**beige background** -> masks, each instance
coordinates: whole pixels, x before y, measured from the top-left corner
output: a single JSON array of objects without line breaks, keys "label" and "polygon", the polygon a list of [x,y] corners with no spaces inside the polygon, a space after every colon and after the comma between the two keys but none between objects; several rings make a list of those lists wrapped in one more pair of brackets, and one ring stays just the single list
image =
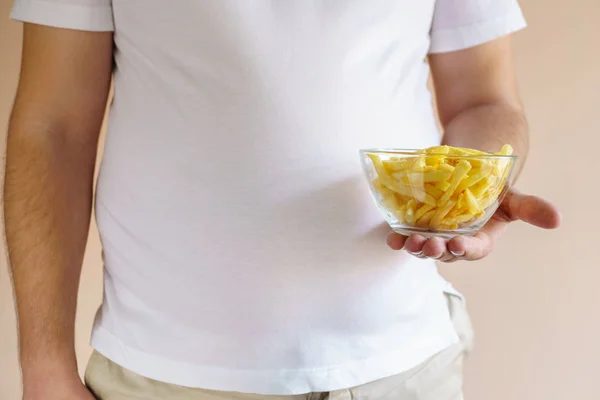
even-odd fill
[{"label": "beige background", "polygon": [[[600,400],[600,382],[597,377],[600,358],[600,265],[597,233],[600,226],[600,181],[598,177],[600,146],[600,0],[521,0],[530,28],[514,36],[522,93],[531,124],[532,148],[528,165],[519,183],[521,190],[541,195],[553,200],[562,209],[565,218],[563,228],[552,232],[542,232],[521,224],[513,226],[491,257],[481,262],[443,267],[443,272],[467,297],[478,336],[476,351],[468,363],[466,390],[467,400]],[[3,253],[0,268],[0,400],[18,400],[20,393],[14,313],[8,272]],[[85,364],[90,352],[88,341],[93,316],[101,297],[100,244],[93,225],[81,284],[77,326],[77,350],[81,364]],[[21,35],[20,24],[7,20],[11,0],[0,0],[0,132],[4,134],[17,81]]]}]

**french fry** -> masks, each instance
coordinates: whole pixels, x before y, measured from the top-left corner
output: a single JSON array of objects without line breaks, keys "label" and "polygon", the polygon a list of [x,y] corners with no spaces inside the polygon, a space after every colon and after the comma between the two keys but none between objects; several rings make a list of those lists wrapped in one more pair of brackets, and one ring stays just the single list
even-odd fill
[{"label": "french fry", "polygon": [[[495,164],[494,167],[494,174],[498,176],[500,176],[504,175],[505,170],[508,165],[508,160],[506,159],[498,159]],[[505,144],[507,145],[504,145],[499,153],[496,153],[497,155],[508,156],[513,154],[513,148],[509,144]]]},{"label": "french fry", "polygon": [[487,190],[494,184],[494,180],[489,177],[487,177],[482,180],[474,187],[470,189],[473,195],[478,198],[482,197]]},{"label": "french fry", "polygon": [[426,157],[423,155],[417,157],[413,165],[412,164],[412,169],[417,171],[422,170],[426,165]]},{"label": "french fry", "polygon": [[462,192],[466,189],[471,187],[482,180],[488,176],[494,171],[494,167],[491,165],[486,163],[477,168],[473,168],[468,177],[461,183],[457,189],[458,192]]},{"label": "french fry", "polygon": [[418,220],[424,215],[435,208],[435,206],[426,204],[424,204],[416,211],[415,215],[415,219]]},{"label": "french fry", "polygon": [[436,155],[429,155],[426,159],[426,166],[430,166],[435,168],[433,169],[435,169],[444,163],[445,157],[444,155],[440,155],[434,154]]},{"label": "french fry", "polygon": [[465,204],[466,204],[469,211],[472,215],[476,214],[481,211],[480,205],[475,197],[469,189],[465,189],[463,197],[464,195]]},{"label": "french fry", "polygon": [[427,184],[424,184],[425,191],[430,194],[436,199],[440,198],[443,195],[444,191],[439,188],[438,189],[438,185],[433,185],[429,183],[425,183]]},{"label": "french fry", "polygon": [[514,150],[510,144],[505,144],[499,153],[499,155],[512,155]]},{"label": "french fry", "polygon": [[473,214],[467,213],[459,215],[458,215],[454,217],[444,219],[443,222],[445,224],[459,224],[463,223],[468,222],[474,219],[474,218]]},{"label": "french fry", "polygon": [[458,229],[458,224],[454,223],[449,224],[443,223],[441,225],[442,230],[443,229],[450,230],[454,230]]},{"label": "french fry", "polygon": [[437,210],[433,209],[424,214],[421,218],[417,220],[417,225],[420,226],[427,226],[430,224],[431,220],[436,213],[436,211]]},{"label": "french fry", "polygon": [[407,206],[406,204],[401,205],[401,206],[394,210],[394,214],[399,221],[401,222],[405,222],[406,218],[405,219]]},{"label": "french fry", "polygon": [[452,176],[452,172],[441,170],[435,170],[431,171],[428,171],[421,173],[416,172],[409,175],[409,181],[415,180],[422,179],[422,181],[427,183],[444,182],[448,180]]},{"label": "french fry", "polygon": [[410,186],[411,184],[409,180],[409,176],[407,172],[401,171],[402,172],[397,172],[391,173],[391,177],[397,181],[399,183],[403,185]]},{"label": "french fry", "polygon": [[407,170],[407,174],[413,173],[416,172],[421,173],[435,170],[438,168],[435,166],[428,165],[420,166],[416,165],[418,164],[414,164],[412,168],[409,170]]},{"label": "french fry", "polygon": [[484,210],[493,204],[497,199],[501,192],[503,188],[504,184],[499,185],[495,186],[493,190],[489,190],[486,195],[480,202],[480,210]]},{"label": "french fry", "polygon": [[460,193],[460,195],[458,197],[456,207],[455,207],[457,210],[462,209],[463,205],[464,197],[465,196],[464,193]]},{"label": "french fry", "polygon": [[445,181],[444,182],[440,182],[435,185],[435,187],[443,191],[443,192],[447,191],[450,187],[451,185],[449,182]]},{"label": "french fry", "polygon": [[439,166],[440,169],[451,172],[451,173],[454,172],[454,167],[452,165],[445,163],[441,163]]},{"label": "french fry", "polygon": [[388,160],[382,161],[383,166],[390,172],[395,172],[402,171],[406,170],[410,168],[415,161],[411,159],[392,158]]},{"label": "french fry", "polygon": [[426,191],[415,191],[414,190],[413,195],[419,202],[434,206],[437,204],[437,200],[430,194],[425,192]]},{"label": "french fry", "polygon": [[391,210],[397,209],[400,205],[398,202],[394,192],[390,190],[384,186],[380,191],[382,203],[387,209],[393,209]]},{"label": "french fry", "polygon": [[407,223],[411,224],[415,222],[416,218],[415,219],[416,209],[416,203],[414,199],[412,199],[408,201],[406,208],[405,219]]},{"label": "french fry", "polygon": [[425,153],[444,154],[448,154],[450,151],[450,146],[444,145],[440,146],[435,146],[425,149]]},{"label": "french fry", "polygon": [[439,199],[438,204],[443,207],[449,200],[455,191],[458,186],[466,176],[469,171],[472,167],[467,161],[461,160],[457,165],[453,174],[450,182],[450,186],[443,196]]},{"label": "french fry", "polygon": [[438,208],[430,223],[433,228],[436,228],[441,227],[443,218],[444,218],[455,205],[456,201],[452,200],[448,200],[442,207]]},{"label": "french fry", "polygon": [[453,218],[464,213],[466,211],[462,208],[460,208],[456,205],[454,206],[446,216],[445,218]]},{"label": "french fry", "polygon": [[482,199],[481,204],[481,208],[484,209],[490,206],[496,201],[497,197],[492,195]]},{"label": "french fry", "polygon": [[462,156],[467,156],[471,155],[480,156],[490,154],[485,152],[474,149],[465,148],[457,147],[449,147],[449,151],[448,154]]}]

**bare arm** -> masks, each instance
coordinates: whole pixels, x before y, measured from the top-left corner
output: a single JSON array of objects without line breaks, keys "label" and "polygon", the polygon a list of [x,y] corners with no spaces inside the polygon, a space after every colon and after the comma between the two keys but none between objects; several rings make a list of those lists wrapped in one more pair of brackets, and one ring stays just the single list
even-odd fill
[{"label": "bare arm", "polygon": [[17,304],[21,359],[25,398],[50,398],[47,388],[37,388],[47,384],[61,382],[67,383],[78,379],[74,348],[74,322],[80,271],[90,222],[93,178],[98,137],[110,85],[112,58],[112,34],[77,31],[26,24],[24,30],[23,56],[19,86],[8,133],[4,207],[8,248]]},{"label": "bare arm", "polygon": [[[434,82],[439,115],[444,129],[444,144],[473,148],[491,152],[498,152],[504,144],[511,144],[521,159],[519,164],[522,169],[529,145],[527,124],[518,93],[511,44],[508,36],[482,45],[459,51],[431,55],[429,59]],[[542,228],[557,228],[560,222],[560,215],[556,208],[546,201],[534,196],[526,196],[511,190],[494,216],[474,237],[456,237],[447,242],[439,238],[427,239],[417,234],[407,238],[398,234],[391,234],[388,238],[388,245],[394,249],[405,249],[415,256],[449,262],[460,260],[478,260],[490,254],[496,241],[505,231],[509,222],[521,220]]]},{"label": "bare arm", "polygon": [[485,151],[498,152],[504,144],[511,144],[521,159],[521,167],[528,151],[528,127],[518,92],[512,49],[509,36],[485,44],[457,52],[430,55],[429,60],[435,84],[435,89],[439,115],[444,128],[444,143],[454,146],[477,148]]}]

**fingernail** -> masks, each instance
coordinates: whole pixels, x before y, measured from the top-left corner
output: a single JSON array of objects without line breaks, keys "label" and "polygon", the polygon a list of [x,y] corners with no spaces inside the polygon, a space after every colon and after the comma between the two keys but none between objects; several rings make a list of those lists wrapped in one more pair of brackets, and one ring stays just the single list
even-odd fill
[{"label": "fingernail", "polygon": [[465,252],[463,251],[454,251],[450,250],[450,252],[453,256],[457,257],[461,257],[465,255]]},{"label": "fingernail", "polygon": [[410,254],[417,257],[423,254],[423,253],[422,249],[420,252],[414,252],[407,250],[409,254]]},{"label": "fingernail", "polygon": [[435,256],[431,256],[428,258],[435,260],[437,260],[441,258],[442,256],[442,254]]}]

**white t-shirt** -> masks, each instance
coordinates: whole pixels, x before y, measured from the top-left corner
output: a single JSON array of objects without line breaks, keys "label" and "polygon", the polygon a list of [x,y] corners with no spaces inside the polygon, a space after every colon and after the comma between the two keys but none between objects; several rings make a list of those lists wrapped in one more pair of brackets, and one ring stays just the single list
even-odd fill
[{"label": "white t-shirt", "polygon": [[269,394],[294,394],[350,387],[407,370],[456,341],[443,293],[451,288],[438,274],[434,264],[389,249],[384,240],[389,230],[371,199],[359,164],[358,149],[365,147],[423,148],[440,142],[426,81],[429,71],[425,59],[428,52],[452,51],[480,44],[522,28],[525,24],[516,0],[177,0],[16,0],[13,12],[14,19],[65,28],[115,32],[115,94],[97,192],[96,214],[105,256],[105,298],[94,327],[92,345],[101,353],[133,372],[161,381],[201,388]]}]

